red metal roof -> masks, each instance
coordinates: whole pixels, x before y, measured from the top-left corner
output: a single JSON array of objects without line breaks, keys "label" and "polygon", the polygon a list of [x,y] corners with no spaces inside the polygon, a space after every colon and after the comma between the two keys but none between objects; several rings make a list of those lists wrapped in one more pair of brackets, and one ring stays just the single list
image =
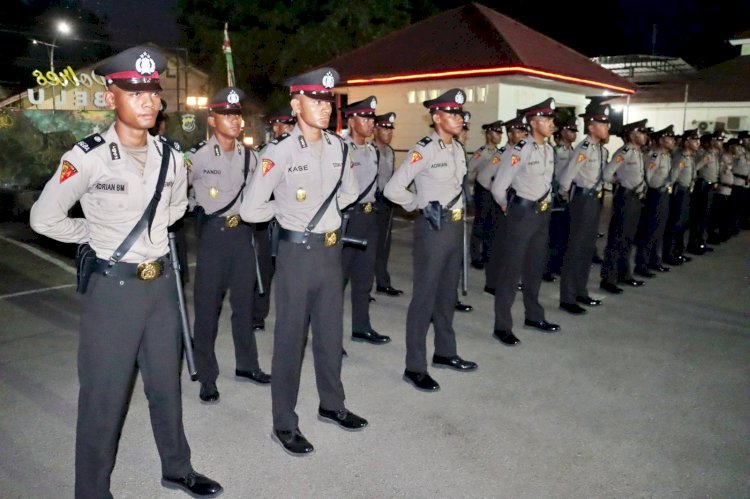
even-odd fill
[{"label": "red metal roof", "polygon": [[390,34],[332,60],[324,65],[336,67],[345,83],[350,85],[490,75],[495,74],[523,74],[628,93],[636,91],[636,85],[595,63],[585,56],[541,34],[492,9],[476,3],[472,3],[435,16]]}]

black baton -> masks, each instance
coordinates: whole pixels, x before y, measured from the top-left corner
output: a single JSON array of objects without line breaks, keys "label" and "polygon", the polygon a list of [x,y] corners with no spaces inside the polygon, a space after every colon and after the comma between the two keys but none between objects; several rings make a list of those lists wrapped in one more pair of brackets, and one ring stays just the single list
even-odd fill
[{"label": "black baton", "polygon": [[175,280],[178,296],[178,302],[181,318],[182,328],[181,328],[183,340],[186,361],[191,380],[195,381],[197,378],[197,369],[196,371],[192,345],[192,340],[184,293],[180,277],[180,265],[174,233],[170,232],[168,234],[171,257],[171,264],[175,274]]}]

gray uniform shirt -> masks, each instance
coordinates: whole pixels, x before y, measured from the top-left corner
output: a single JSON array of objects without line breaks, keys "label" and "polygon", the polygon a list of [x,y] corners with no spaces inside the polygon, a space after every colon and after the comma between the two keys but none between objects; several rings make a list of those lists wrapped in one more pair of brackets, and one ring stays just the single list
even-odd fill
[{"label": "gray uniform shirt", "polygon": [[738,186],[747,187],[750,185],[748,177],[750,173],[750,163],[747,151],[743,150],[735,158],[733,167],[734,179],[734,185]]},{"label": "gray uniform shirt", "polygon": [[[187,177],[181,154],[154,137],[148,137],[146,162],[143,176],[134,160],[124,153],[124,148],[118,137],[113,124],[102,136],[92,136],[92,140],[83,140],[63,155],[56,173],[46,184],[41,195],[32,208],[30,218],[31,227],[37,232],[63,242],[81,243],[89,242],[99,258],[109,259],[144,213],[154,193],[164,151],[171,156],[160,201],[156,209],[149,237],[148,229],[144,230],[121,260],[133,264],[160,258],[168,252],[167,227],[182,217],[187,206]],[[69,218],[68,211],[79,199],[86,218]]]},{"label": "gray uniform shirt", "polygon": [[[350,137],[346,139],[349,147],[349,154],[352,160],[352,166],[355,179],[357,184],[358,196],[362,195],[358,202],[363,203],[374,202],[377,185],[376,175],[378,174],[378,163],[376,147],[369,143],[358,145],[352,141]],[[375,183],[370,188],[369,186],[375,179]]]},{"label": "gray uniform shirt", "polygon": [[[719,153],[712,150],[700,149],[696,155],[696,163],[698,165],[698,176],[709,183],[715,183],[718,181],[719,169]],[[705,160],[706,164],[702,164]]]},{"label": "gray uniform shirt", "polygon": [[732,168],[734,161],[734,157],[729,154],[722,154],[720,159],[719,182],[720,182],[718,190],[719,194],[727,196],[731,195],[734,182],[734,176]]},{"label": "gray uniform shirt", "polygon": [[[385,187],[384,196],[408,211],[424,208],[431,201],[437,201],[444,207],[461,192],[463,179],[467,172],[466,159],[463,146],[456,139],[449,145],[444,143],[437,133],[433,132],[429,137],[425,137],[409,150],[406,157]],[[463,197],[460,197],[451,209],[464,208]],[[410,192],[407,188],[413,181],[416,188],[416,193]]]},{"label": "gray uniform shirt", "polygon": [[630,190],[634,190],[639,193],[645,190],[643,155],[639,149],[629,144],[626,144],[617,150],[603,171],[603,181],[610,183],[618,183],[623,187]]},{"label": "gray uniform shirt", "polygon": [[588,136],[576,146],[576,147],[571,155],[567,166],[559,178],[560,184],[560,192],[568,192],[574,181],[578,187],[589,189],[596,187],[597,189],[601,188],[601,174],[604,164],[604,147],[600,144],[593,144]]},{"label": "gray uniform shirt", "polygon": [[573,155],[574,148],[571,146],[566,146],[556,146],[553,148],[554,154],[554,178],[559,182],[565,171]]},{"label": "gray uniform shirt", "polygon": [[675,183],[688,189],[692,188],[693,186],[695,175],[695,155],[683,149],[675,152],[672,158],[672,168],[670,173],[670,177],[673,178]]},{"label": "gray uniform shirt", "polygon": [[[207,142],[203,142],[190,149],[187,155],[191,165],[189,169],[188,180],[193,187],[193,194],[198,205],[202,206],[207,214],[211,214],[225,207],[237,194],[244,181],[245,158],[247,153],[249,159],[248,170],[248,183],[252,172],[258,164],[258,158],[255,152],[244,147],[240,142],[236,141],[231,152],[223,151],[213,135]],[[226,217],[238,214],[243,195],[240,196],[233,205],[221,215]]]},{"label": "gray uniform shirt", "polygon": [[488,149],[488,157],[481,163],[477,172],[476,181],[486,189],[490,191],[492,182],[496,176],[502,157],[502,153],[500,149],[496,148]]},{"label": "gray uniform shirt", "polygon": [[670,178],[671,164],[671,156],[668,151],[664,151],[652,150],[644,155],[644,162],[646,166],[646,181],[649,188],[659,189],[663,189],[671,185],[674,180]]},{"label": "gray uniform shirt", "polygon": [[382,148],[378,148],[379,153],[378,168],[378,179],[377,183],[378,189],[381,193],[385,188],[385,186],[392,176],[394,171],[395,153],[393,149],[390,145],[386,145]]},{"label": "gray uniform shirt", "polygon": [[[323,202],[333,190],[338,180],[342,177],[342,183],[335,197],[312,232],[321,233],[337,230],[341,224],[341,216],[339,211],[353,202],[359,196],[352,168],[351,154],[347,155],[346,165],[342,165],[344,144],[342,138],[323,130],[319,144],[309,144],[296,125],[292,132],[270,142],[260,153],[260,165],[254,172],[240,209],[242,219],[251,223],[267,221],[275,216],[283,228],[303,232]],[[273,193],[275,201],[268,201]]]},{"label": "gray uniform shirt", "polygon": [[522,140],[513,147],[506,150],[503,156],[496,175],[491,187],[492,194],[497,203],[504,209],[507,205],[507,189],[512,186],[515,190],[518,197],[534,201],[549,201],[551,197],[551,184],[554,171],[554,153],[551,145],[544,143],[540,145],[533,141],[527,142]]}]

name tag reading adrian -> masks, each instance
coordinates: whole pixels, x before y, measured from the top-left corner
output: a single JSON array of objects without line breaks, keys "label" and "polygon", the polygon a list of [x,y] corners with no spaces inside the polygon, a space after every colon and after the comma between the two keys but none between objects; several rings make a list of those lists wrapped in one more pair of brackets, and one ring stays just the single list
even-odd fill
[{"label": "name tag reading adrian", "polygon": [[116,182],[112,183],[99,182],[93,185],[93,190],[101,192],[117,193],[122,194],[127,194],[128,188],[128,184]]}]

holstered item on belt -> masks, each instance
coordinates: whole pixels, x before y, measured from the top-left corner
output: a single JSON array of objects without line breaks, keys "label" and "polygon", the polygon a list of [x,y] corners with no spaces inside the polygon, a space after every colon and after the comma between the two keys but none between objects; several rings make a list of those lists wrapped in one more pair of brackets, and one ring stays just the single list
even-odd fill
[{"label": "holstered item on belt", "polygon": [[241,222],[241,219],[239,215],[235,214],[225,218],[224,221],[224,226],[231,229],[235,228],[239,226]]},{"label": "holstered item on belt", "polygon": [[442,226],[442,207],[438,201],[431,201],[422,209],[422,213],[429,224],[433,230],[440,230]]},{"label": "holstered item on belt", "polygon": [[77,281],[76,292],[80,294],[85,294],[89,280],[95,269],[96,265],[97,257],[95,252],[87,242],[78,246],[76,256]]}]

